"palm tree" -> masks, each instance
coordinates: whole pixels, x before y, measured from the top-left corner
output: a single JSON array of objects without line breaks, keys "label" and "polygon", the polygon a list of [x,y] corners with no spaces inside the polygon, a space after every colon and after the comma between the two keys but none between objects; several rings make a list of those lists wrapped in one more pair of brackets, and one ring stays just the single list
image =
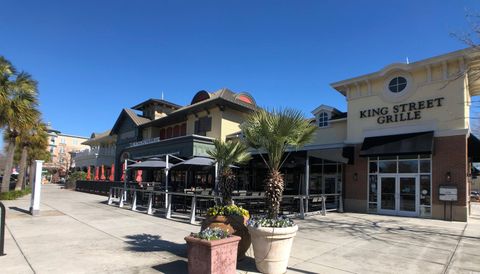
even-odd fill
[{"label": "palm tree", "polygon": [[12,65],[9,61],[2,56],[0,56],[0,106],[2,106],[6,103],[11,83],[10,82],[11,78],[16,72],[15,68]]},{"label": "palm tree", "polygon": [[312,138],[316,128],[315,126],[310,124],[308,120],[303,116],[301,112],[293,109],[286,108],[269,111],[262,109],[256,111],[249,115],[246,120],[241,126],[242,132],[248,145],[267,155],[267,159],[260,155],[269,169],[269,173],[265,182],[265,186],[268,209],[268,218],[275,219],[278,215],[284,187],[284,183],[283,174],[281,174],[280,169],[288,156],[284,157],[285,151],[289,148],[293,148],[297,149],[309,142]]},{"label": "palm tree", "polygon": [[235,164],[241,164],[245,163],[249,161],[251,157],[247,150],[247,146],[243,143],[236,141],[228,141],[224,142],[219,140],[214,140],[214,149],[207,151],[210,156],[215,159],[216,163],[218,164],[220,177],[220,188],[222,196],[223,204],[226,205],[232,204],[232,195],[233,187],[236,181],[236,177],[231,167]]},{"label": "palm tree", "polygon": [[2,100],[0,111],[0,126],[4,127],[4,132],[5,140],[8,145],[7,152],[7,158],[0,191],[5,192],[9,190],[9,184],[14,157],[14,153],[17,139],[22,132],[30,129],[35,126],[40,114],[37,108],[37,82],[27,73],[22,72],[6,77],[8,73],[3,74],[0,89],[5,96]]},{"label": "palm tree", "polygon": [[[20,164],[19,171],[18,179],[16,185],[15,190],[20,190],[25,188],[26,182],[26,172],[30,162],[36,157],[35,159],[40,159],[37,154],[37,150],[45,152],[47,148],[48,144],[48,140],[47,129],[46,124],[40,121],[37,121],[37,124],[32,128],[26,131],[22,132],[18,138],[17,144],[19,145],[19,150],[21,150]],[[45,153],[42,155],[50,155],[47,153]],[[43,156],[42,159],[46,157]]]}]

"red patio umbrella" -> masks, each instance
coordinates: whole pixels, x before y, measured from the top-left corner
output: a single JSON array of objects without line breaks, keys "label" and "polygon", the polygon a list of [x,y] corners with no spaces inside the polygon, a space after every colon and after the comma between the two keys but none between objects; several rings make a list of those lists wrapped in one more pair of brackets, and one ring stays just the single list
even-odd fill
[{"label": "red patio umbrella", "polygon": [[86,180],[89,180],[87,181],[91,180],[91,170],[90,166],[88,166]]},{"label": "red patio umbrella", "polygon": [[138,170],[137,173],[136,180],[138,183],[142,182],[142,172],[143,174],[142,170]]},{"label": "red patio umbrella", "polygon": [[122,171],[121,181],[124,181],[125,177],[125,167],[123,162],[122,165],[121,171]]},{"label": "red patio umbrella", "polygon": [[100,180],[106,180],[105,171],[104,165],[102,163],[101,168],[101,175]]},{"label": "red patio umbrella", "polygon": [[95,167],[95,175],[94,180],[98,181],[99,179],[99,167]]},{"label": "red patio umbrella", "polygon": [[114,168],[114,164],[112,164],[110,172],[109,181],[114,181],[114,173],[115,169]]}]

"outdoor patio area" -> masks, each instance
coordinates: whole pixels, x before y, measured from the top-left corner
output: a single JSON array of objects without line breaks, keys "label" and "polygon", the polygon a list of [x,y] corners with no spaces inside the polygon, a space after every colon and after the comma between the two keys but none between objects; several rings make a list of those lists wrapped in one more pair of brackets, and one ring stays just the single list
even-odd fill
[{"label": "outdoor patio area", "polygon": [[[27,212],[30,200],[28,196],[15,201],[4,202],[7,209],[6,256],[0,257],[0,272],[9,273],[186,273],[186,246],[183,238],[191,232],[197,232],[201,226],[188,224],[188,220],[168,220],[160,215],[152,216],[107,204],[107,197],[61,189],[55,185],[43,185],[40,217],[31,217]],[[475,213],[469,223],[451,222],[422,219],[348,213],[329,213],[325,216],[318,215],[308,216],[303,220],[296,219],[300,230],[295,239],[290,260],[288,273],[336,273],[341,272],[362,273],[469,273],[480,270],[480,256],[478,252],[480,245],[480,208],[477,203],[473,208]],[[256,269],[252,257],[253,253],[248,251],[250,257],[238,263],[238,273],[255,273]]]}]

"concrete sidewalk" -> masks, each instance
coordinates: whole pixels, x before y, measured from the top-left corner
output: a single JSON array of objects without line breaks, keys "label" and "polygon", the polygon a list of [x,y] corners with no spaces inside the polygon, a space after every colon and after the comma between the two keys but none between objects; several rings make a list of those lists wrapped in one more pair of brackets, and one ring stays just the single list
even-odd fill
[{"label": "concrete sidewalk", "polygon": [[[25,212],[29,206],[29,197],[5,202],[7,209],[6,256],[0,257],[0,273],[186,273],[186,246],[183,238],[191,232],[198,232],[197,226],[105,205],[106,197],[60,189],[54,185],[44,185],[42,194],[41,217],[32,217]],[[325,217],[312,215],[305,220],[297,220],[300,229],[295,240],[289,264],[289,273],[465,273],[480,272],[480,214],[473,215],[469,224],[464,223],[373,215],[347,213],[343,214],[332,213]],[[239,273],[255,272],[253,258],[248,258],[238,264]],[[475,212],[480,212],[480,208],[475,204]]]}]

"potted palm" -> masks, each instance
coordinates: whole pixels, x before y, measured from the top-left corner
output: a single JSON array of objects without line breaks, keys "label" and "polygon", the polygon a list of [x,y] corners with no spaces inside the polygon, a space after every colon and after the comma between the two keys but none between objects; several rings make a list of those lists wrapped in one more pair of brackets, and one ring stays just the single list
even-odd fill
[{"label": "potted palm", "polygon": [[[257,269],[263,273],[286,273],[291,248],[298,226],[289,218],[278,216],[284,188],[284,178],[280,170],[285,159],[285,151],[289,148],[297,149],[310,141],[316,129],[299,111],[287,108],[278,110],[269,111],[261,109],[256,111],[249,115],[241,127],[244,138],[248,145],[260,152],[260,155],[269,169],[269,173],[265,182],[266,200],[268,215],[249,219],[248,228],[251,237]],[[266,159],[261,153],[266,153]]]},{"label": "potted palm", "polygon": [[236,273],[237,251],[237,247],[240,240],[240,237],[228,234],[228,232],[218,228],[208,228],[198,233],[194,233],[184,238],[187,243],[188,267],[188,273],[192,274],[217,273],[233,274]]},{"label": "potted palm", "polygon": [[215,140],[213,149],[206,152],[213,158],[218,165],[219,175],[219,180],[218,184],[222,198],[222,203],[208,209],[206,217],[202,224],[202,230],[209,228],[220,228],[229,232],[230,235],[234,235],[242,237],[238,247],[238,259],[243,259],[247,250],[249,249],[251,242],[246,224],[249,218],[249,212],[235,205],[232,199],[232,191],[237,179],[235,174],[232,169],[233,164],[241,164],[249,161],[250,155],[245,144],[237,141],[226,141],[226,142]]}]

